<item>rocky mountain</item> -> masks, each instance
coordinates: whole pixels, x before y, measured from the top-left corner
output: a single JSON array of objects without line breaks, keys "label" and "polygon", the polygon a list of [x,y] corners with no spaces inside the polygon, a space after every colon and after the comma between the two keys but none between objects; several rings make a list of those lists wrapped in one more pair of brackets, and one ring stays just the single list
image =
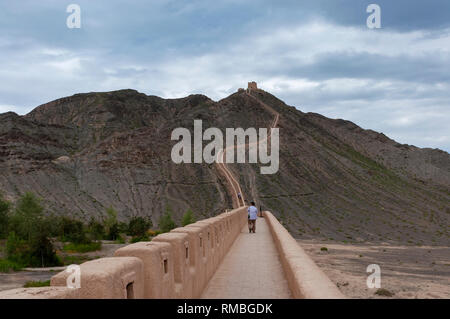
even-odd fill
[{"label": "rocky mountain", "polygon": [[258,164],[230,164],[229,168],[239,180],[247,199],[252,199],[265,209],[273,211],[295,237],[346,241],[401,242],[415,244],[448,244],[450,240],[450,155],[443,151],[399,144],[380,133],[363,129],[348,121],[330,119],[314,113],[304,113],[261,90],[252,91],[253,98],[241,91],[217,102],[201,94],[179,99],[164,99],[130,90],[112,92],[79,94],[41,105],[25,116],[10,113],[0,114],[0,191],[13,201],[25,191],[31,191],[43,198],[49,211],[85,218],[102,218],[107,207],[114,206],[122,220],[138,215],[150,216],[155,225],[163,212],[170,206],[177,220],[190,207],[199,218],[215,215],[233,205],[225,180],[214,164],[174,164],[171,159],[171,150],[176,141],[171,141],[172,129],[185,126],[193,132],[194,119],[203,119],[203,127],[232,128],[269,127],[274,115],[262,107],[258,100],[270,106],[280,114],[280,169],[276,175],[261,175]]}]

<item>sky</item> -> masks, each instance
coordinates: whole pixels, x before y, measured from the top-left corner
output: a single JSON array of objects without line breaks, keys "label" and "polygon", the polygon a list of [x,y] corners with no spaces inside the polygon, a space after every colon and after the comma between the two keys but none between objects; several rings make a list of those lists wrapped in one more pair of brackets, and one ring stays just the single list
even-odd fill
[{"label": "sky", "polygon": [[[349,120],[364,128],[381,132],[401,143],[450,151],[450,1],[446,0],[284,0],[238,0],[155,0],[149,1],[127,0],[0,0],[0,113],[9,111],[25,114],[41,104],[73,94],[131,88],[147,94],[170,98],[184,97],[190,94],[204,94],[217,101],[231,94],[251,80],[258,82],[258,86],[304,112],[315,112],[329,117]],[[369,14],[366,9],[373,2],[381,7],[381,29],[368,29],[366,22]],[[81,9],[81,28],[68,29],[66,21],[70,14],[65,11],[70,4],[78,4]]]}]

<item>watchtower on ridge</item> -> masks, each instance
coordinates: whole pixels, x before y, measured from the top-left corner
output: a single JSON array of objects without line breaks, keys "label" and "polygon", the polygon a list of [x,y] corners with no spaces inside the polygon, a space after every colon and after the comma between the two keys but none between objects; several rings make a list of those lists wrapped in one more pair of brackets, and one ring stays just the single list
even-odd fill
[{"label": "watchtower on ridge", "polygon": [[253,81],[252,82],[248,82],[248,91],[254,90],[258,90],[257,85],[257,83]]}]

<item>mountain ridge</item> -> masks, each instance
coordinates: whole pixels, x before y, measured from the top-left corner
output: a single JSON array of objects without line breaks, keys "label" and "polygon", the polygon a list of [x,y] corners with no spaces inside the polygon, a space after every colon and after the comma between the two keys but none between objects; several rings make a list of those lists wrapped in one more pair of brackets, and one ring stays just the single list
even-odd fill
[{"label": "mountain ridge", "polygon": [[[214,215],[232,206],[232,200],[226,189],[226,182],[212,164],[173,164],[170,159],[171,145],[170,132],[177,127],[193,128],[193,119],[202,119],[204,128],[209,127],[268,127],[274,117],[244,93],[238,92],[216,102],[201,93],[178,99],[164,99],[128,89],[116,91],[79,94],[45,103],[23,116],[6,113],[0,115],[0,190],[13,200],[26,191],[33,191],[43,198],[49,210],[59,214],[68,214],[82,218],[101,218],[106,207],[113,206],[118,210],[120,218],[125,219],[138,215],[148,215],[156,225],[160,215],[170,206],[177,220],[190,207],[199,218]],[[422,148],[398,143],[381,133],[363,129],[350,121],[329,119],[319,114],[302,112],[264,91],[258,90],[250,94],[280,112],[280,171],[273,176],[260,175],[258,164],[230,164],[230,168],[239,179],[247,198],[256,200],[263,208],[273,211],[294,236],[304,238],[316,237],[346,241],[359,240],[436,243],[448,240],[450,185],[450,155],[444,151]],[[393,233],[401,227],[399,236]]]}]

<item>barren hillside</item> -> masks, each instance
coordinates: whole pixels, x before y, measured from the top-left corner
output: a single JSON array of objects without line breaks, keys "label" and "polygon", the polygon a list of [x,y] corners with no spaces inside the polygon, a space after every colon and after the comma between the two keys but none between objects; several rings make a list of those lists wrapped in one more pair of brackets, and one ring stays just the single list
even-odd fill
[{"label": "barren hillside", "polygon": [[[49,211],[87,218],[91,216],[101,218],[107,207],[114,206],[123,220],[136,215],[149,215],[155,224],[169,205],[178,219],[190,207],[199,218],[217,214],[232,205],[222,177],[213,164],[174,164],[171,160],[171,131],[179,126],[193,129],[194,119],[203,119],[203,127],[233,128],[268,127],[274,116],[245,93],[239,92],[217,102],[201,94],[179,99],[164,99],[130,90],[112,92],[79,94],[41,105],[25,116],[10,113],[0,114],[0,190],[12,201],[25,191],[33,191],[44,199]],[[280,113],[280,169],[276,175],[261,175],[258,164],[233,164],[229,166],[239,178],[247,199],[253,199],[262,207],[273,212],[296,237],[348,241],[399,242],[414,244],[448,244],[450,240],[450,156],[446,152],[399,144],[380,133],[362,129],[349,121],[329,119],[318,114],[303,113],[264,91],[251,93]]]}]

